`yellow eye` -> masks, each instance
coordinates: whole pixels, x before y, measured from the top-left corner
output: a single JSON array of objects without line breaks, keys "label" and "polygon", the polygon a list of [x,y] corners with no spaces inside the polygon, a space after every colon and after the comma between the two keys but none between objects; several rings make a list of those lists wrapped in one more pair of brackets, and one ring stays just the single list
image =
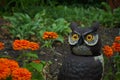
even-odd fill
[{"label": "yellow eye", "polygon": [[73,42],[74,41],[79,39],[79,36],[77,34],[73,34],[72,37]]},{"label": "yellow eye", "polygon": [[88,34],[86,37],[86,39],[88,42],[93,40],[94,38],[95,37],[91,34]]}]

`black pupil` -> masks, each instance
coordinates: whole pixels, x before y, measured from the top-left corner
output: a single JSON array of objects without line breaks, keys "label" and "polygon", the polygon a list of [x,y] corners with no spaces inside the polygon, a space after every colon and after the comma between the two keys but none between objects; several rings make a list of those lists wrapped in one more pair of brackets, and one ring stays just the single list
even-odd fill
[{"label": "black pupil", "polygon": [[88,35],[88,39],[91,39],[93,37],[89,36]]},{"label": "black pupil", "polygon": [[75,40],[77,37],[78,36],[74,36]]}]

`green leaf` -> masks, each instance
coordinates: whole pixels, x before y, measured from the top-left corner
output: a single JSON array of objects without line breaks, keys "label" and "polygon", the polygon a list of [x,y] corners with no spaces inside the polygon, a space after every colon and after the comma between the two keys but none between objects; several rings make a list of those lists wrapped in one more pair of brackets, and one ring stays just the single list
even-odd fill
[{"label": "green leaf", "polygon": [[28,52],[30,53],[25,53],[25,55],[24,56],[33,58],[38,59],[39,58],[37,54],[36,53]]},{"label": "green leaf", "polygon": [[64,43],[64,37],[60,35],[59,36],[56,40],[61,41],[59,42]]},{"label": "green leaf", "polygon": [[26,67],[31,73],[32,71],[32,80],[44,80],[44,78],[42,74],[43,65],[40,63],[40,64],[32,62],[27,64],[25,64],[27,65],[23,67]]},{"label": "green leaf", "polygon": [[39,13],[37,13],[34,17],[35,20],[37,20],[43,17],[40,16],[43,16]]},{"label": "green leaf", "polygon": [[32,67],[39,72],[41,72],[42,71],[44,66],[42,65],[44,64],[40,64],[32,62],[30,63],[31,67]]}]

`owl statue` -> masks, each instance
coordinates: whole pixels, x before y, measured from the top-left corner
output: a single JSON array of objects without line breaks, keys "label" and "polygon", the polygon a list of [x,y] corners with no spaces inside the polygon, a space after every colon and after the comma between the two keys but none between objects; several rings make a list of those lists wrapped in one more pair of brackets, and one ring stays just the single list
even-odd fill
[{"label": "owl statue", "polygon": [[99,27],[99,23],[98,22],[92,23],[94,24],[90,27],[85,27],[87,28],[82,27],[78,27],[78,24],[74,22],[73,21],[70,25],[70,27],[72,31],[69,36],[68,39],[68,43],[69,41],[71,53],[68,54],[63,61],[63,63],[60,69],[58,76],[58,80],[102,80],[104,65],[103,61],[103,57],[101,53],[101,42],[100,37],[97,31]]}]

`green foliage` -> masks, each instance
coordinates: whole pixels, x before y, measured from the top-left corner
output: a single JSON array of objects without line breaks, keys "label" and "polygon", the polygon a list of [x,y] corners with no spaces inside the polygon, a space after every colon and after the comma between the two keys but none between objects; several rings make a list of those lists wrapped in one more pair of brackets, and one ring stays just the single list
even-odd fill
[{"label": "green foliage", "polygon": [[4,16],[4,19],[8,20],[11,24],[5,28],[8,28],[9,32],[12,34],[13,38],[26,39],[28,39],[31,35],[35,35],[40,26],[39,27],[41,19],[40,18],[36,18],[36,15],[34,19],[32,19],[29,15],[20,13],[14,13],[13,16],[9,16],[9,17]]},{"label": "green foliage", "polygon": [[119,17],[120,12],[120,8],[116,8],[118,9],[115,9],[113,14],[114,18],[114,20],[115,26],[119,26],[120,24],[120,15]]},{"label": "green foliage", "polygon": [[114,61],[112,62],[114,62],[114,66],[116,69],[117,70],[114,75],[115,79],[115,80],[119,80],[120,78],[120,57],[119,53],[120,55],[119,51],[114,57]]},{"label": "green foliage", "polygon": [[63,18],[69,22],[74,21],[81,22],[79,23],[83,26],[89,26],[95,21],[99,21],[103,26],[108,27],[114,27],[119,24],[120,24],[119,20],[120,20],[119,16],[120,10],[120,8],[114,9],[113,13],[109,5],[108,4],[103,2],[102,4],[101,2],[101,6],[102,6],[105,8],[103,9],[97,7],[91,6],[86,7],[82,6],[66,6],[60,5],[53,7],[46,7],[45,10],[47,12],[46,15],[48,15],[52,18],[55,19],[59,18]]},{"label": "green foliage", "polygon": [[99,11],[100,15],[98,19],[101,23],[103,26],[108,27],[115,27],[119,25],[117,24],[120,24],[119,20],[120,22],[120,16],[118,16],[120,13],[120,8],[117,8],[112,11],[112,10],[108,4],[103,2],[102,4],[106,10],[105,12],[105,10],[101,10],[101,8]]},{"label": "green foliage", "polygon": [[115,23],[115,17],[113,15],[112,11],[110,7],[107,3],[102,3],[102,4],[106,10],[107,11],[102,10],[98,11],[101,13],[99,20],[102,24],[103,26],[108,27],[114,27],[115,26],[114,21]]},{"label": "green foliage", "polygon": [[70,31],[69,24],[64,18],[60,18],[56,19],[53,23],[53,24],[50,25],[47,29],[47,31],[51,31],[55,32],[59,35],[57,40],[61,42],[64,42],[64,37],[68,35]]},{"label": "green foliage", "polygon": [[64,37],[68,35],[70,31],[69,24],[64,18],[59,18],[55,20],[53,24],[52,23],[50,30],[51,28],[51,31],[55,32],[59,35],[57,40],[63,43],[64,41]]},{"label": "green foliage", "polygon": [[103,26],[108,27],[114,27],[119,24],[120,24],[119,20],[120,20],[119,16],[118,16],[120,12],[120,9],[119,8],[115,9],[112,13],[112,11],[109,5],[105,3],[100,4],[103,5],[106,10],[95,7],[90,6],[87,8],[86,8],[82,6],[76,7],[70,6],[72,7],[64,6],[58,6],[54,8],[53,9],[54,12],[53,12],[48,15],[54,14],[53,18],[62,17],[64,17],[66,20],[71,22],[72,21],[79,21],[82,26],[89,26],[95,21],[99,21]]},{"label": "green foliage", "polygon": [[20,53],[18,57],[16,57],[17,62],[18,61],[21,61],[22,65],[22,66],[26,66],[29,61],[38,59],[39,58],[37,53],[30,51],[29,52],[24,50],[23,51],[22,49],[21,54]]},{"label": "green foliage", "polygon": [[32,62],[28,64],[27,63],[26,68],[32,72],[32,80],[36,79],[37,80],[44,80],[44,77],[42,75],[42,71],[45,65],[41,63],[36,63]]},{"label": "green foliage", "polygon": [[[59,41],[63,43],[64,41],[64,37],[68,35],[70,31],[69,24],[64,18],[59,18],[57,19],[52,21],[52,23],[46,26],[47,25],[43,23],[43,27],[41,27],[41,29],[37,34],[38,39],[43,43],[44,43],[42,47],[47,47],[52,48],[52,45],[55,40]],[[54,40],[55,39],[45,40],[42,38],[44,32],[47,32],[45,31],[56,32],[58,34],[58,38]],[[48,20],[47,19],[47,21],[48,21]]]},{"label": "green foliage", "polygon": [[[105,57],[105,65],[109,68],[104,68],[106,69],[105,72],[106,70],[105,75],[103,80],[108,80],[112,79],[115,80],[119,80],[120,78],[120,57],[119,52],[117,53],[115,53],[115,55],[109,59],[108,58],[106,59]],[[108,63],[109,63],[109,64],[108,65]]]},{"label": "green foliage", "polygon": [[70,31],[69,24],[64,18],[52,19],[48,17],[47,18],[46,11],[44,10],[40,12],[35,14],[35,15],[32,19],[28,14],[18,13],[14,13],[13,16],[9,16],[9,17],[4,16],[4,19],[8,20],[10,23],[11,24],[5,27],[6,28],[7,28],[11,34],[13,38],[25,39],[29,39],[32,37],[30,36],[35,36],[36,40],[38,40],[42,43],[44,43],[44,46],[49,46],[47,47],[51,46],[54,41],[55,40],[50,40],[46,42],[42,37],[44,32],[49,31],[55,32],[60,36],[56,39],[59,41],[63,43],[64,41],[64,36],[67,36]]},{"label": "green foliage", "polygon": [[[54,5],[57,4],[57,0],[56,1],[46,0],[48,1],[47,3],[52,6],[48,6],[44,4],[46,3],[46,2],[42,0],[41,3],[41,4],[45,5],[43,6],[39,5],[37,7],[36,5],[34,9],[33,10],[34,5],[33,7],[32,5],[28,7],[23,10],[20,9],[19,11],[21,12],[21,11],[25,13],[31,17],[32,17],[32,19],[35,17],[36,13],[40,12],[41,14],[39,15],[43,14],[45,15],[42,15],[43,19],[43,25],[44,23],[46,27],[47,26],[51,25],[51,23],[55,20],[59,18],[63,18],[69,22],[74,21],[78,21],[80,22],[82,26],[86,26],[86,25],[90,26],[91,24],[92,23],[97,20],[98,21],[104,26],[107,27],[113,27],[117,25],[118,26],[120,22],[118,21],[120,20],[119,16],[120,10],[119,8],[115,9],[114,9],[113,13],[110,7],[107,3],[103,2],[104,3],[98,5],[105,7],[103,8],[105,9],[101,9],[97,7],[91,6],[87,6],[89,5],[85,6],[81,5],[76,6],[72,5],[70,6],[56,5],[58,6]],[[26,1],[26,4],[24,2],[24,6],[26,5],[26,7],[28,3]],[[93,0],[88,1],[91,2],[95,0]],[[103,0],[99,1],[101,2]],[[51,3],[55,2],[54,3],[54,4]],[[86,2],[88,2],[87,0]],[[37,3],[37,0],[36,1]]]},{"label": "green foliage", "polygon": [[43,40],[43,42],[42,49],[44,47],[51,48],[52,50],[52,45],[55,40],[54,39],[52,40]]},{"label": "green foliage", "polygon": [[32,62],[27,64],[25,64],[27,65],[23,67],[25,67],[29,70],[30,70],[31,73],[32,71],[32,80],[47,80],[45,79],[46,75],[44,74],[47,74],[43,72],[47,69],[45,69],[47,66],[48,68],[51,63],[48,61],[49,62],[42,61],[39,63]]}]

